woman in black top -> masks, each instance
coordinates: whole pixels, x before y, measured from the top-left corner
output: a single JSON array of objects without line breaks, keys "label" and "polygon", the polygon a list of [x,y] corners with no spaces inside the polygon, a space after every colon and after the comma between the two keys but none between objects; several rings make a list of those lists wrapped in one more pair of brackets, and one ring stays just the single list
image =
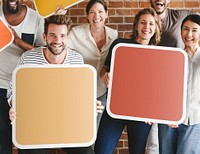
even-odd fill
[{"label": "woman in black top", "polygon": [[[145,148],[147,139],[151,126],[143,122],[127,120],[115,119],[109,116],[106,109],[103,114],[101,119],[96,141],[95,144],[95,154],[112,154],[118,141],[125,126],[127,126],[129,146],[129,154],[145,154]],[[115,45],[119,43],[125,43],[149,45],[156,45],[160,42],[161,29],[161,25],[160,20],[155,11],[151,8],[147,8],[140,11],[135,17],[133,24],[133,36],[129,39],[124,39],[120,38],[115,40],[112,44],[109,51],[108,55],[103,68],[101,72],[101,78],[108,87],[109,79],[110,64],[111,60],[112,50]],[[123,99],[126,101],[126,98]]]}]

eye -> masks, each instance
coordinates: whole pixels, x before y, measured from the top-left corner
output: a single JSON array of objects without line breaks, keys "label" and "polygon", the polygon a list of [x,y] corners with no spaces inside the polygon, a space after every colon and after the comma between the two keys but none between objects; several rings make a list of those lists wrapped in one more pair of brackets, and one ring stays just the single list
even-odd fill
[{"label": "eye", "polygon": [[95,12],[93,11],[89,11],[89,14],[93,14]]},{"label": "eye", "polygon": [[65,38],[67,36],[64,34],[60,36],[62,37],[60,38]]},{"label": "eye", "polygon": [[57,37],[53,34],[49,34],[49,35],[51,38],[55,38]]},{"label": "eye", "polygon": [[197,32],[197,29],[193,29],[192,32]]},{"label": "eye", "polygon": [[183,27],[183,30],[188,31],[189,31],[189,28],[187,27]]},{"label": "eye", "polygon": [[152,26],[154,26],[154,23],[152,22],[149,24]]},{"label": "eye", "polygon": [[100,10],[99,13],[104,13],[104,11]]},{"label": "eye", "polygon": [[141,21],[140,24],[145,25],[145,21]]}]

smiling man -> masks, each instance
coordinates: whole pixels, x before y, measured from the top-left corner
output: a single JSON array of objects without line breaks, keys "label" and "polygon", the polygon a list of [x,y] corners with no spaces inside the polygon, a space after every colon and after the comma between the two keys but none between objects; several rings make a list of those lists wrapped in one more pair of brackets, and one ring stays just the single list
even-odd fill
[{"label": "smiling man", "polygon": [[192,11],[186,10],[177,10],[168,8],[170,3],[170,0],[150,0],[151,6],[154,9],[161,19],[163,28],[163,33],[161,39],[160,45],[164,46],[173,47],[177,47],[184,48],[183,41],[182,43],[181,36],[180,27],[183,19],[188,15],[193,13]]},{"label": "smiling man", "polygon": [[8,25],[9,25],[14,37],[13,43],[0,52],[0,154],[12,154],[11,128],[10,123],[8,115],[9,108],[6,97],[7,90],[11,79],[12,73],[22,53],[27,50],[32,49],[35,45],[38,46],[44,45],[42,37],[43,27],[43,19],[38,16],[36,12],[25,5],[21,4],[24,2],[21,0],[2,0],[2,4],[0,8],[0,15],[3,21]]},{"label": "smiling man", "polygon": [[[77,52],[73,50],[65,48],[68,42],[68,34],[71,29],[71,25],[72,23],[70,18],[69,18],[65,15],[53,15],[45,19],[44,28],[43,38],[46,44],[47,44],[46,47],[41,47],[35,48],[24,53],[22,55],[19,61],[18,66],[27,65],[25,64],[32,65],[42,65],[53,64],[72,65],[83,64],[84,62],[83,57]],[[69,154],[94,154],[94,152],[91,146],[87,147],[67,148],[62,149]],[[48,154],[48,149],[18,149],[18,154]],[[16,114],[14,112],[11,107],[10,112],[10,118],[12,122],[16,119]],[[12,96],[12,86],[13,88],[12,81],[11,83],[8,90],[8,99],[11,100]],[[97,113],[101,113],[103,108],[97,101]],[[9,101],[10,104],[13,101]],[[37,102],[40,103],[42,102]]]}]

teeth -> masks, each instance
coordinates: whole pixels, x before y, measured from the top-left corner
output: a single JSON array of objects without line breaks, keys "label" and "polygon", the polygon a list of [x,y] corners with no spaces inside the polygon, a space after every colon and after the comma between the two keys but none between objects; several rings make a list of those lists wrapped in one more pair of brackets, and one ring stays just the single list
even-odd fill
[{"label": "teeth", "polygon": [[8,4],[12,7],[16,6],[17,5],[16,2],[11,2]]},{"label": "teeth", "polygon": [[163,6],[164,4],[161,2],[157,2],[156,5],[158,6],[159,5]]},{"label": "teeth", "polygon": [[149,34],[151,32],[149,31],[141,31],[145,34]]},{"label": "teeth", "polygon": [[15,5],[17,3],[15,2],[9,2],[10,5]]},{"label": "teeth", "polygon": [[60,45],[58,45],[52,44],[53,47],[58,48],[62,46]]},{"label": "teeth", "polygon": [[95,24],[96,23],[100,22],[100,20],[94,20]]},{"label": "teeth", "polygon": [[193,40],[189,38],[185,38],[186,41],[191,41]]}]

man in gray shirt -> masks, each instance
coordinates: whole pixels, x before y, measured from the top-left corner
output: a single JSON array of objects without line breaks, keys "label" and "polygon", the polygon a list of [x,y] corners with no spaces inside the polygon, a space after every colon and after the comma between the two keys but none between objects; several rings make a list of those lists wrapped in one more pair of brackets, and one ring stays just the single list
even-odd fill
[{"label": "man in gray shirt", "polygon": [[151,6],[154,9],[161,19],[162,22],[163,32],[161,39],[160,45],[162,46],[175,47],[183,48],[184,46],[181,37],[181,29],[180,29],[183,19],[190,14],[194,13],[193,12],[189,10],[176,10],[168,8],[170,1],[171,0],[150,0]]}]

